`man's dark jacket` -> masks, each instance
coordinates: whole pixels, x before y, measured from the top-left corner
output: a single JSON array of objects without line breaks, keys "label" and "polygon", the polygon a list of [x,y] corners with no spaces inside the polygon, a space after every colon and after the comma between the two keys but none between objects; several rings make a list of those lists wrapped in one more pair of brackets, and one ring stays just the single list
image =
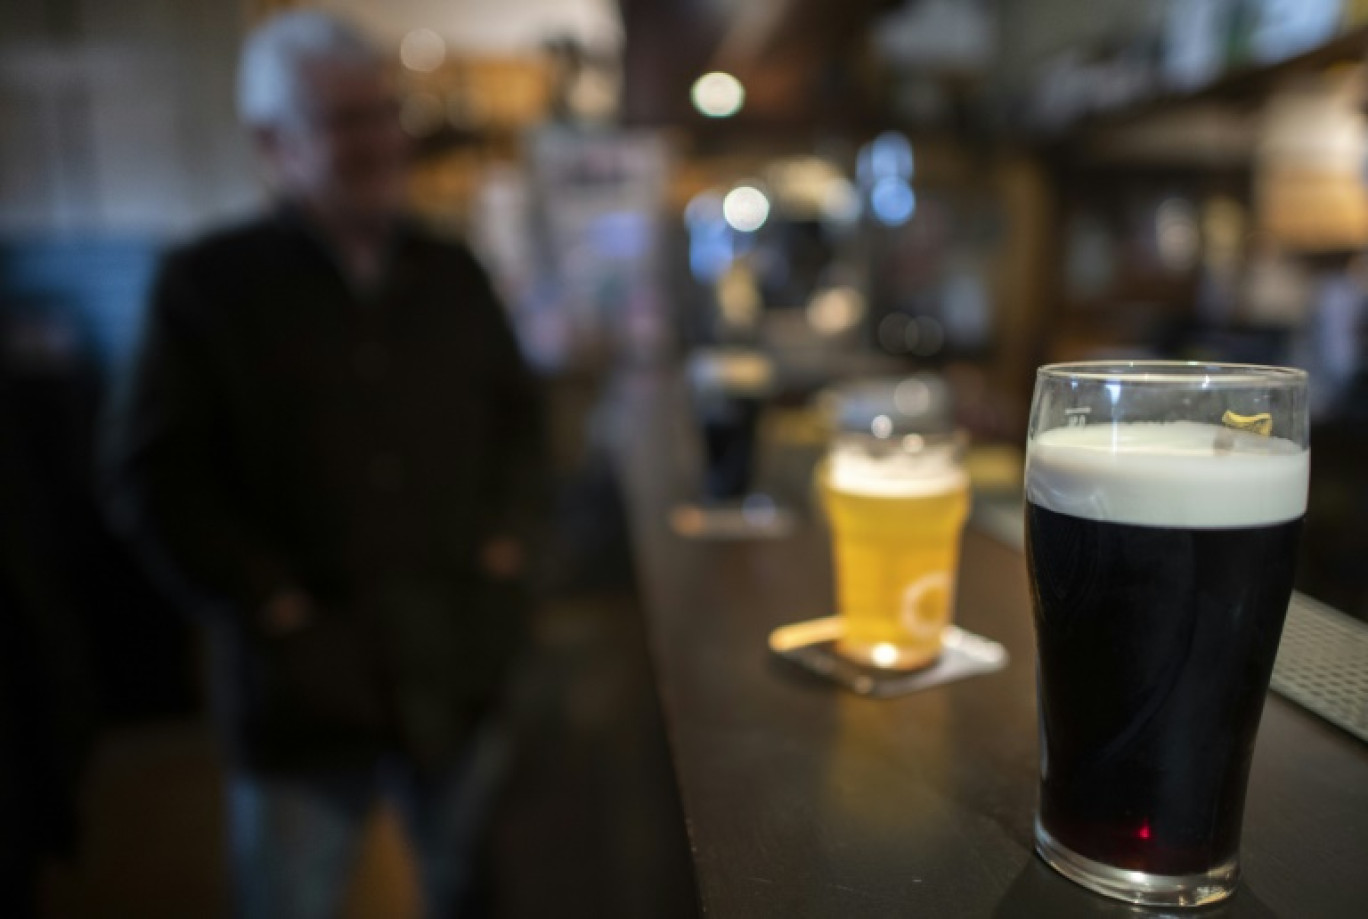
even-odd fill
[{"label": "man's dark jacket", "polygon": [[[517,585],[488,579],[477,565],[479,547],[492,536],[527,536],[538,487],[539,420],[537,392],[486,276],[467,250],[406,225],[396,236],[382,281],[367,293],[355,290],[301,216],[285,211],[175,251],[165,259],[153,293],[142,349],[111,424],[105,472],[112,518],[183,604],[209,614],[218,703],[234,750],[245,766],[273,770],[364,763],[394,748],[437,766],[453,754],[495,690],[517,643],[522,594]],[[262,631],[261,611],[268,598],[286,589],[303,590],[318,604],[318,621],[282,638]]]}]

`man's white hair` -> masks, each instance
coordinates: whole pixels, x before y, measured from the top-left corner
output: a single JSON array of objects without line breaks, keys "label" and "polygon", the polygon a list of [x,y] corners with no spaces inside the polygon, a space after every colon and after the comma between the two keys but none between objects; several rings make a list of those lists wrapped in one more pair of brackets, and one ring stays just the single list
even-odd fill
[{"label": "man's white hair", "polygon": [[252,127],[278,126],[300,116],[303,101],[301,74],[307,65],[321,61],[335,61],[365,64],[379,64],[383,57],[376,45],[354,26],[331,14],[315,10],[295,10],[276,15],[255,29],[245,41],[240,58],[237,88],[238,114],[243,123]]}]

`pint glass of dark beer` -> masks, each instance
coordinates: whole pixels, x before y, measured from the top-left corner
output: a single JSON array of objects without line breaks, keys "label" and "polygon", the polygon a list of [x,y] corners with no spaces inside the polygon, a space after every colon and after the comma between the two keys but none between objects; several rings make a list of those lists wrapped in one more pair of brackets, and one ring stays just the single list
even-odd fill
[{"label": "pint glass of dark beer", "polygon": [[755,465],[756,443],[763,402],[773,387],[774,369],[769,358],[757,351],[739,348],[700,349],[690,357],[688,368],[695,413],[699,424],[703,450],[703,495],[705,502],[713,504],[742,500],[751,488]]},{"label": "pint glass of dark beer", "polygon": [[1149,905],[1197,906],[1229,897],[1237,881],[1239,839],[1251,756],[1292,586],[1296,546],[1306,506],[1309,469],[1306,374],[1298,369],[1159,361],[1047,365],[1038,372],[1030,424],[1026,470],[1026,532],[1037,641],[1041,774],[1035,848],[1052,867],[1085,887],[1122,900]]}]

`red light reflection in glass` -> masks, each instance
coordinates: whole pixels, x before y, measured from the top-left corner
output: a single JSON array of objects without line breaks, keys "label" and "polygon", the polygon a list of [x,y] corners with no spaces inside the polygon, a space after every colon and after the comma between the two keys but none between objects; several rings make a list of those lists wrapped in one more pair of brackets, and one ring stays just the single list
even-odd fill
[{"label": "red light reflection in glass", "polygon": [[1138,839],[1147,840],[1151,837],[1151,830],[1148,821],[1140,826],[1137,832]]}]

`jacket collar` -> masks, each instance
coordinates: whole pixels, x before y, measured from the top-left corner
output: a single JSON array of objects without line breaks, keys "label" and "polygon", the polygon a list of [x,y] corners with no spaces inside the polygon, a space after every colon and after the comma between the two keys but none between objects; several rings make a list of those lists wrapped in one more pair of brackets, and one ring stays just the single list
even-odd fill
[{"label": "jacket collar", "polygon": [[364,302],[377,299],[394,286],[401,274],[401,256],[418,234],[417,221],[407,214],[397,214],[386,243],[379,274],[372,282],[362,282],[351,274],[332,241],[305,209],[296,202],[282,201],[276,205],[273,220],[287,232],[298,237],[318,253],[357,299]]}]

